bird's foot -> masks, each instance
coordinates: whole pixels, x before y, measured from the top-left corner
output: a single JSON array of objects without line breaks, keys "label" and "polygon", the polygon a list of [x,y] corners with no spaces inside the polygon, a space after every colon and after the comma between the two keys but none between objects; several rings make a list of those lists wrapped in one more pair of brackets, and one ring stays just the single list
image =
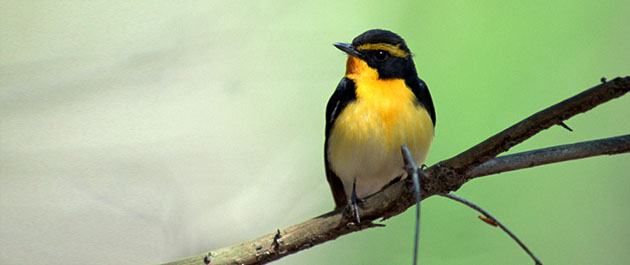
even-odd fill
[{"label": "bird's foot", "polygon": [[357,222],[357,225],[361,223],[361,221],[359,211],[359,204],[364,201],[363,199],[359,198],[358,197],[356,193],[356,180],[354,184],[353,182],[353,187],[352,191],[351,198],[348,202],[348,209],[350,214],[354,217]]}]

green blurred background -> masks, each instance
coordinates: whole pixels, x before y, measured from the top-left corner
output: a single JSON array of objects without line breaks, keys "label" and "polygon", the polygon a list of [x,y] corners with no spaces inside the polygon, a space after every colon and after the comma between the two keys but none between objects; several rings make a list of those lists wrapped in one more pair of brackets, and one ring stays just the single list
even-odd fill
[{"label": "green blurred background", "polygon": [[[165,262],[251,239],[324,213],[334,206],[325,178],[322,159],[325,104],[344,72],[345,56],[330,44],[346,41],[371,28],[387,28],[403,36],[414,54],[419,74],[429,85],[437,110],[436,136],[427,165],[449,158],[535,112],[598,84],[600,78],[630,75],[630,3],[623,1],[416,1],[400,2],[366,1],[233,1],[167,2],[103,1],[0,1],[0,264],[141,264]],[[481,178],[466,184],[456,193],[479,204],[509,226],[545,264],[630,264],[629,158],[627,154],[574,161]],[[443,198],[433,197],[422,202],[421,264],[533,264],[527,255],[504,233],[479,221],[476,212]],[[411,210],[384,222],[386,227],[358,232],[279,260],[274,264],[411,264],[414,214]],[[515,147],[512,152],[626,134],[630,131],[629,95],[568,120],[572,133],[556,126]]]}]

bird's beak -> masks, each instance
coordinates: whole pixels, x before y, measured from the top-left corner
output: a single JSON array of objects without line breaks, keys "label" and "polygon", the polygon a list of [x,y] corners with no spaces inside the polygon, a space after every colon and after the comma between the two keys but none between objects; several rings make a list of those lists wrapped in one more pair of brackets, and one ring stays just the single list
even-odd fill
[{"label": "bird's beak", "polygon": [[355,47],[350,44],[344,43],[334,43],[333,45],[337,48],[346,53],[349,55],[354,56],[360,58],[362,57],[362,55]]}]

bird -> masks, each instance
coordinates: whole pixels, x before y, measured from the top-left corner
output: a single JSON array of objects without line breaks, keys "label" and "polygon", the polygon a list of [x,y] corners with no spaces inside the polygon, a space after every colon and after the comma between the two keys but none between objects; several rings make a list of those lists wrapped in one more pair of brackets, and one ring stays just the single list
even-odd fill
[{"label": "bird", "polygon": [[335,47],[347,54],[346,70],[344,75],[326,105],[325,141],[324,154],[326,177],[331,189],[336,209],[353,205],[356,219],[360,222],[357,206],[357,202],[381,190],[391,184],[407,177],[401,152],[401,145],[407,145],[417,165],[423,165],[434,137],[436,118],[435,108],[426,83],[418,77],[412,54],[404,40],[398,35],[388,30],[371,29],[355,37],[351,43],[333,43]]}]

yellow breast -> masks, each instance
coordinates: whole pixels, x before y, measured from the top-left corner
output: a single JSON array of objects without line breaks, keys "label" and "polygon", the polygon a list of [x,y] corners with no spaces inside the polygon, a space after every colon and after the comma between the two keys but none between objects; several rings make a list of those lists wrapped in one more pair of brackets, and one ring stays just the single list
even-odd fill
[{"label": "yellow breast", "polygon": [[402,79],[381,80],[364,75],[355,75],[347,72],[347,77],[355,81],[356,91],[356,100],[346,106],[337,118],[330,133],[328,143],[328,157],[331,168],[343,182],[346,195],[350,198],[352,185],[356,180],[356,189],[358,197],[364,197],[379,191],[393,179],[400,176],[404,177],[403,162],[400,150],[402,144],[407,145],[415,159],[417,164],[421,165],[426,157],[433,138],[433,125],[430,117],[424,108],[414,103],[415,96]]}]

